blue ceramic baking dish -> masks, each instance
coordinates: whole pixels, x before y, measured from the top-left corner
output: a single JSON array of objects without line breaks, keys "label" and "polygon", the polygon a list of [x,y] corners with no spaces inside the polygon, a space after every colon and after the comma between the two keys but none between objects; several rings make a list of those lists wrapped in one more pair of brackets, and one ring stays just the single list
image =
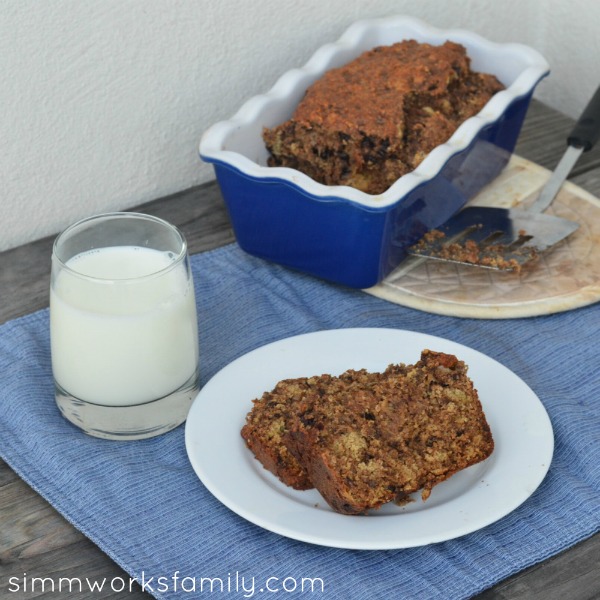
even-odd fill
[{"label": "blue ceramic baking dish", "polygon": [[[229,120],[215,124],[205,132],[200,143],[200,157],[213,165],[240,247],[248,253],[327,280],[354,288],[367,288],[377,284],[399,265],[406,256],[406,249],[428,230],[437,227],[462,208],[465,203],[498,175],[510,158],[536,85],[549,71],[548,63],[538,52],[520,44],[496,44],[464,30],[439,30],[413,18],[391,17],[354,23],[337,42],[321,47],[303,68],[286,72],[268,93],[252,98]],[[370,195],[346,186],[325,186],[294,169],[267,166],[268,154],[261,136],[263,127],[271,127],[288,119],[308,87],[328,69],[341,66],[372,47],[391,44],[404,39],[437,44],[450,40],[465,45],[474,70],[495,74],[507,88],[492,98],[479,114],[465,121],[446,143],[435,148],[414,171],[402,177],[383,194]]]}]

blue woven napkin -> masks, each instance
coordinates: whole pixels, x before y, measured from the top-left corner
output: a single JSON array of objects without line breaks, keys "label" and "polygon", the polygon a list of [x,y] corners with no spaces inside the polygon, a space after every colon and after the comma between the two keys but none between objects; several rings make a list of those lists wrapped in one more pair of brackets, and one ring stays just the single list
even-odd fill
[{"label": "blue woven napkin", "polygon": [[277,589],[287,597],[292,590],[333,599],[441,598],[445,600],[468,598],[512,574],[565,549],[600,530],[600,405],[596,374],[599,361],[600,308],[598,304],[570,312],[539,318],[485,321],[438,316],[398,306],[363,293],[334,286],[248,256],[234,244],[192,257],[198,304],[203,383],[232,360],[257,347],[285,337],[318,330],[348,327],[391,327],[438,335],[474,348],[505,364],[535,390],[549,413],[555,432],[555,453],[549,473],[537,491],[517,510],[494,524],[467,536],[430,546],[392,551],[354,551],[322,547],[288,539],[255,526],[224,507],[205,489],[192,470],[185,451],[183,426],[161,437],[137,442],[110,442],[86,436],[62,418],[54,404],[49,345],[48,310],[42,310],[0,326],[0,455],[20,476],[157,598],[189,598],[211,590],[242,598]]}]

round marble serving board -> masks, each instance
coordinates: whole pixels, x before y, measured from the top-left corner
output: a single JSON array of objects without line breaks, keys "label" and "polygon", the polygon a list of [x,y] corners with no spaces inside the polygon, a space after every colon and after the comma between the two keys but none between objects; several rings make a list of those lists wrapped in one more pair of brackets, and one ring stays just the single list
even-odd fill
[{"label": "round marble serving board", "polygon": [[[407,259],[381,283],[363,291],[391,302],[432,313],[458,317],[492,319],[520,318],[544,315],[570,310],[600,301],[600,200],[576,185],[566,182],[552,204],[545,212],[578,222],[580,226],[578,230],[522,269],[521,273],[504,272],[413,257]],[[468,205],[511,207],[518,205],[525,207],[533,201],[550,175],[548,170],[514,154],[503,173],[470,201]]]}]

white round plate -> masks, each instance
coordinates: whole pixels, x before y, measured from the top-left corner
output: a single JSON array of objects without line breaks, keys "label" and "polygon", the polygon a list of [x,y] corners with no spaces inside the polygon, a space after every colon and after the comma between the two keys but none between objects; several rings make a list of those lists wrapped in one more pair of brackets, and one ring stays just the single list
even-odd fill
[{"label": "white round plate", "polygon": [[[529,386],[506,367],[480,352],[445,339],[410,331],[378,328],[355,328],[323,331],[287,338],[259,348],[237,359],[218,372],[200,391],[189,412],[185,432],[186,447],[189,459],[197,475],[210,492],[228,508],[254,524],[289,538],[326,546],[353,549],[397,549],[424,545],[456,538],[491,524],[514,510],[534,492],[545,476],[552,460],[554,443],[552,427],[544,407]],[[402,507],[390,504],[366,516],[348,516],[335,513],[315,490],[297,491],[284,485],[257,461],[241,437],[240,432],[253,401],[282,379],[330,373],[336,375],[348,369],[384,370],[390,363],[415,363],[425,348],[455,355],[469,366],[469,375],[476,387],[495,441],[495,449],[490,458],[459,473],[434,488],[429,499],[424,503],[416,493],[414,501]]]}]

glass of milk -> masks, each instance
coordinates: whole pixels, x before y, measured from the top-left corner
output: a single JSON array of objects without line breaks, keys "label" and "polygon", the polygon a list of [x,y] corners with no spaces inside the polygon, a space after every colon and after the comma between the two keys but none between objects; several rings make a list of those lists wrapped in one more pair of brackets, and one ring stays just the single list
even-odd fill
[{"label": "glass of milk", "polygon": [[90,435],[107,439],[128,440],[148,438],[167,432],[185,421],[190,406],[198,391],[199,369],[198,329],[194,289],[186,241],[178,229],[165,221],[148,215],[135,213],[110,213],[89,218],[74,224],[57,237],[53,246],[50,297],[50,320],[51,350],[56,402],[64,417]]}]

